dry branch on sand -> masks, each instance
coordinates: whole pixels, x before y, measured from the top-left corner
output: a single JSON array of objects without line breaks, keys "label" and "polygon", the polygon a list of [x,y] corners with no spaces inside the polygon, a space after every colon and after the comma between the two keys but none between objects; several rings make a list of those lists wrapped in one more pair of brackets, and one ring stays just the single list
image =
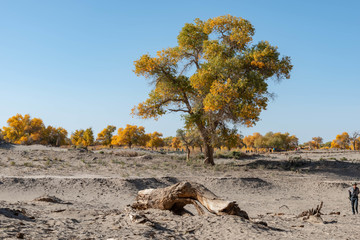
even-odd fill
[{"label": "dry branch on sand", "polygon": [[229,201],[221,199],[201,184],[184,181],[186,182],[181,182],[168,187],[156,189],[147,189],[139,191],[135,201],[131,207],[135,209],[142,210],[153,208],[163,210],[170,210],[177,214],[183,214],[187,212],[184,208],[185,205],[190,204],[194,205],[200,215],[204,214],[204,210],[199,206],[201,205],[210,212],[217,215],[236,215],[249,220],[248,214],[245,211],[241,210],[235,201]]},{"label": "dry branch on sand", "polygon": [[323,205],[323,204],[322,200],[319,206],[318,204],[317,206],[314,210],[314,208],[304,211],[297,216],[299,218],[303,217],[303,220],[315,223],[323,223],[323,219],[321,217],[322,213],[320,212]]}]

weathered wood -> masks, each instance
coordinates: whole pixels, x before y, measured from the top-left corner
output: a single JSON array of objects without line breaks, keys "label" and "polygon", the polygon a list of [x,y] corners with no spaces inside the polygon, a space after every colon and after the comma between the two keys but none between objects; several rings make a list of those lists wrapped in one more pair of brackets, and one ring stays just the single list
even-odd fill
[{"label": "weathered wood", "polygon": [[235,201],[229,201],[221,199],[201,184],[190,182],[181,182],[168,187],[157,189],[147,189],[139,191],[135,201],[132,206],[133,208],[141,210],[152,208],[164,210],[170,210],[176,213],[181,214],[185,211],[184,206],[188,204],[194,205],[200,215],[205,213],[199,204],[199,203],[210,212],[219,215],[236,215],[248,219],[250,219],[245,211],[241,210]]},{"label": "weathered wood", "polygon": [[316,216],[315,215],[321,216],[319,215],[323,214],[320,212],[323,205],[323,202],[321,201],[320,205],[316,205],[318,206],[314,209],[311,209],[304,211],[300,214],[299,213],[298,217],[308,217],[312,215]]},{"label": "weathered wood", "polygon": [[297,216],[298,218],[303,217],[303,220],[315,223],[323,223],[323,219],[321,217],[322,213],[320,212],[323,205],[323,204],[322,200],[319,206],[318,204],[317,206],[314,210],[313,208],[302,212],[302,213]]}]

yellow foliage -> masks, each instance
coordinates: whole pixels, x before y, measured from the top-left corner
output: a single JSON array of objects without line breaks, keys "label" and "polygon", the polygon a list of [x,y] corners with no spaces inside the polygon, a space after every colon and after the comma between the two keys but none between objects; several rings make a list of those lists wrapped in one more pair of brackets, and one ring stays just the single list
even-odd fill
[{"label": "yellow foliage", "polygon": [[108,126],[99,133],[98,133],[97,137],[97,141],[99,141],[99,143],[106,146],[110,145],[112,140],[113,134],[113,133],[116,129],[116,127],[111,125],[108,125]]},{"label": "yellow foliage", "polygon": [[71,143],[76,146],[85,147],[92,145],[94,143],[94,139],[93,132],[92,128],[87,128],[89,129],[83,130],[84,129],[76,130],[71,136]]},{"label": "yellow foliage", "polygon": [[146,146],[152,148],[152,149],[155,148],[162,147],[164,144],[164,142],[162,138],[160,137],[164,136],[160,133],[156,132],[148,134],[147,133],[148,138],[147,136],[148,141],[146,142]]},{"label": "yellow foliage", "polygon": [[119,128],[118,130],[118,134],[113,137],[111,143],[113,145],[127,145],[130,149],[133,145],[137,145],[144,146],[146,143],[146,138],[145,131],[144,127],[140,126],[138,127],[135,125],[131,125],[127,124],[125,128]]},{"label": "yellow foliage", "polygon": [[12,143],[19,144],[25,144],[40,143],[42,134],[42,132],[45,128],[42,120],[38,118],[31,119],[30,115],[26,113],[23,117],[21,114],[18,114],[8,119],[7,124],[8,122],[8,127],[3,127],[3,131],[4,139]]},{"label": "yellow foliage", "polygon": [[68,133],[65,129],[60,127],[56,128],[49,125],[42,133],[42,142],[40,143],[48,145],[57,146],[65,145],[66,143],[66,138]]},{"label": "yellow foliage", "polygon": [[[197,19],[192,23],[186,23],[177,37],[178,46],[157,52],[157,56],[144,55],[134,62],[136,75],[151,79],[153,88],[146,100],[132,109],[132,114],[145,118],[157,118],[169,112],[179,112],[183,114],[186,128],[196,127],[199,131],[205,148],[206,158],[209,163],[213,164],[213,157],[214,137],[222,126],[229,126],[229,124],[240,124],[248,126],[252,126],[259,120],[259,116],[262,110],[266,109],[270,94],[268,90],[268,81],[272,79],[280,79],[289,78],[292,67],[290,57],[281,57],[276,47],[265,41],[252,44],[252,40],[255,30],[249,21],[229,15],[225,15],[202,21]],[[114,142],[119,142],[119,138],[114,138]]]},{"label": "yellow foliage", "polygon": [[331,148],[348,149],[350,148],[349,143],[350,145],[350,138],[348,133],[347,132],[343,132],[343,133],[336,136],[336,140],[335,138],[331,143]]},{"label": "yellow foliage", "polygon": [[181,142],[179,138],[175,137],[172,139],[171,147],[172,145],[172,148],[177,149],[179,149],[181,145]]}]

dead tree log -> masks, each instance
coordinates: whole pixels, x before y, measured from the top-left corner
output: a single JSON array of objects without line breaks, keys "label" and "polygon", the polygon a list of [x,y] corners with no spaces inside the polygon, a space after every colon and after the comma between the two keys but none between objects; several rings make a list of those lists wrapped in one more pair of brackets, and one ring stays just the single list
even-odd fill
[{"label": "dead tree log", "polygon": [[134,209],[143,210],[151,208],[166,210],[170,210],[178,214],[181,214],[185,212],[184,206],[188,204],[194,205],[200,215],[205,213],[203,210],[199,204],[200,204],[210,212],[219,215],[236,215],[244,218],[249,219],[248,215],[245,211],[241,210],[235,201],[230,201],[224,200],[218,197],[204,186],[200,184],[192,182],[181,182],[168,187],[156,189],[147,189],[139,191],[135,201],[132,206]]},{"label": "dead tree log", "polygon": [[314,208],[304,211],[297,216],[298,218],[303,217],[303,220],[307,220],[316,223],[323,223],[323,219],[321,217],[322,213],[320,212],[323,205],[323,204],[322,200],[319,206],[318,204],[317,206],[314,210]]}]

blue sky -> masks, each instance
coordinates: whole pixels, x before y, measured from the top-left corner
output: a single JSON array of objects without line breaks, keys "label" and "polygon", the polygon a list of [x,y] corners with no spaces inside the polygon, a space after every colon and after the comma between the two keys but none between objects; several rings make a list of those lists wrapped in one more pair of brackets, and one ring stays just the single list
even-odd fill
[{"label": "blue sky", "polygon": [[360,130],[359,92],[360,46],[360,1],[354,1],[234,1],[108,1],[78,0],[40,1],[0,0],[0,127],[5,126],[8,118],[19,113],[42,118],[46,125],[65,127],[70,133],[76,129],[92,127],[96,133],[110,124],[120,127],[130,124],[144,125],[147,132],[160,131],[166,136],[175,135],[176,129],[182,127],[182,122],[178,115],[168,115],[157,121],[132,118],[130,112],[133,106],[146,99],[150,87],[147,80],[135,76],[133,62],[145,53],[153,54],[158,50],[176,45],[176,37],[184,24],[198,18],[205,20],[217,16],[229,14],[247,19],[253,24],[256,30],[254,41],[267,40],[278,47],[281,54],[291,56],[294,67],[291,79],[272,84],[270,88],[277,96],[269,104],[268,109],[261,114],[261,121],[253,128],[239,128],[244,136],[258,131],[263,134],[269,131],[289,132],[298,136],[301,142],[308,141],[315,136],[321,136],[326,141],[333,140],[338,133]]}]

